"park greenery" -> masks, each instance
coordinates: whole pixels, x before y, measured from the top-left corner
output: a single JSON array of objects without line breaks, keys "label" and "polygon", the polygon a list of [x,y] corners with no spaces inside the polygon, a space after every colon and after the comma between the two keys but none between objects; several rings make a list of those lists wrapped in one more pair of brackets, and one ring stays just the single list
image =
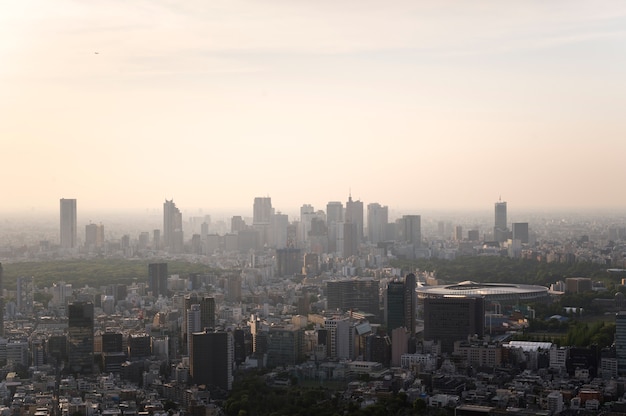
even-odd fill
[{"label": "park greenery", "polygon": [[[139,260],[113,259],[91,259],[87,260],[63,260],[36,262],[3,263],[3,284],[6,289],[15,290],[17,277],[34,277],[35,285],[39,288],[50,287],[54,284],[62,281],[71,284],[75,287],[82,287],[86,286],[97,287],[112,284],[121,284],[130,285],[136,282],[147,282],[148,272],[148,262]],[[178,274],[185,277],[193,273],[205,274],[218,273],[220,271],[203,264],[180,261],[168,261],[168,274]]]},{"label": "park greenery", "polygon": [[417,399],[411,402],[403,392],[396,393],[388,392],[381,393],[376,403],[362,408],[360,399],[353,400],[345,399],[337,390],[320,385],[312,386],[302,386],[297,384],[285,387],[273,387],[265,381],[264,377],[256,372],[252,372],[237,377],[231,393],[224,406],[227,415],[238,416],[272,416],[291,415],[314,416],[367,416],[408,415],[447,415],[451,413],[451,409],[442,409],[428,408],[424,399]]},{"label": "park greenery", "polygon": [[404,270],[417,270],[429,272],[435,272],[437,279],[446,282],[457,282],[469,280],[485,283],[510,283],[543,285],[547,286],[559,280],[563,280],[568,277],[587,277],[592,279],[605,281],[609,278],[606,265],[588,262],[558,263],[554,262],[550,263],[527,259],[517,259],[499,256],[476,256],[472,257],[460,257],[454,260],[446,260],[433,258],[410,261],[406,260],[394,260],[391,264]]}]

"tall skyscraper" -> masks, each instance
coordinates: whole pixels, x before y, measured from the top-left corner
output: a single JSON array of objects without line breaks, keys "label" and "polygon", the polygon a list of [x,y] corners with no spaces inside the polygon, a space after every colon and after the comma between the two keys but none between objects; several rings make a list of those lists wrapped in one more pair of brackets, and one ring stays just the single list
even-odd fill
[{"label": "tall skyscraper", "polygon": [[396,280],[388,282],[386,297],[386,321],[388,334],[391,334],[393,330],[400,327],[404,327],[409,332],[410,336],[415,336],[416,320],[416,278],[415,274],[411,273],[405,277],[404,281]]},{"label": "tall skyscraper", "polygon": [[326,281],[327,301],[327,310],[332,310],[339,309],[344,311],[348,311],[352,309],[362,311],[373,314],[378,318],[380,316],[379,297],[379,281],[369,278],[359,278],[355,279],[330,281]]},{"label": "tall skyscraper", "polygon": [[165,200],[163,207],[163,217],[164,219],[163,234],[165,249],[173,253],[181,253],[183,250],[183,237],[182,218],[182,214],[173,201],[174,200]]},{"label": "tall skyscraper", "polygon": [[201,329],[210,328],[215,328],[216,323],[215,310],[216,307],[214,298],[209,296],[205,296],[200,300],[201,316]]},{"label": "tall skyscraper", "polygon": [[343,224],[343,204],[338,201],[332,201],[328,202],[326,212],[327,217],[328,237],[328,252],[333,253],[339,251],[341,248],[337,246],[337,241],[338,235],[341,231],[338,231],[339,224]]},{"label": "tall skyscraper", "polygon": [[272,206],[270,197],[257,197],[254,199],[253,212],[253,222],[252,226],[259,234],[261,245],[267,245],[271,243],[271,238],[270,234],[271,228],[271,223],[274,212]]},{"label": "tall skyscraper", "polygon": [[388,221],[388,206],[382,206],[377,203],[372,203],[367,205],[367,230],[369,243],[374,244],[385,241],[386,239],[386,229]]},{"label": "tall skyscraper", "polygon": [[481,338],[484,336],[484,321],[485,317],[484,298],[480,297],[470,297],[445,296],[440,298],[428,298],[424,299],[424,340],[438,340],[441,344],[441,353],[452,353],[454,349],[454,342],[467,339],[468,336],[476,335]]},{"label": "tall skyscraper", "polygon": [[199,304],[192,304],[188,310],[186,315],[187,321],[186,329],[187,333],[188,347],[188,353],[190,353],[192,348],[191,343],[193,342],[192,338],[192,334],[198,332],[202,331],[201,324],[201,312]]},{"label": "tall skyscraper", "polygon": [[77,247],[77,208],[76,199],[68,199],[62,198],[60,201],[60,246],[64,249],[72,249]]},{"label": "tall skyscraper", "polygon": [[160,295],[164,297],[168,297],[168,290],[167,286],[168,272],[167,263],[152,263],[148,265],[148,290],[152,291],[153,296],[157,297]]},{"label": "tall skyscraper", "polygon": [[364,214],[364,210],[363,203],[359,200],[353,201],[351,195],[349,195],[349,198],[346,204],[345,218],[345,222],[355,224],[356,228],[356,235],[357,245],[360,244],[363,238]]},{"label": "tall skyscraper", "polygon": [[103,248],[104,244],[104,226],[101,224],[99,225],[91,223],[85,226],[85,247],[90,250]]},{"label": "tall skyscraper", "polygon": [[494,241],[500,242],[504,242],[508,239],[507,216],[507,203],[502,201],[495,202],[494,235]]},{"label": "tall skyscraper", "polygon": [[233,379],[234,345],[233,336],[231,332],[218,331],[214,332],[210,331],[192,333],[192,339],[190,343],[190,371],[193,383],[197,385],[216,386],[229,392],[232,388]]},{"label": "tall skyscraper", "polygon": [[404,240],[409,243],[414,245],[413,246],[418,249],[421,245],[421,215],[404,215],[402,218],[403,232]]},{"label": "tall skyscraper", "polygon": [[522,223],[512,223],[512,238],[515,240],[520,240],[522,244],[529,244],[529,227],[527,222]]},{"label": "tall skyscraper", "polygon": [[91,374],[93,371],[94,357],[93,359],[94,345],[94,305],[90,302],[73,302],[68,305],[68,335],[67,339],[68,345],[68,356],[69,372],[77,374]]},{"label": "tall skyscraper", "polygon": [[270,197],[255,197],[253,207],[253,225],[265,224],[269,224],[271,220],[272,212],[273,214],[271,199]]}]

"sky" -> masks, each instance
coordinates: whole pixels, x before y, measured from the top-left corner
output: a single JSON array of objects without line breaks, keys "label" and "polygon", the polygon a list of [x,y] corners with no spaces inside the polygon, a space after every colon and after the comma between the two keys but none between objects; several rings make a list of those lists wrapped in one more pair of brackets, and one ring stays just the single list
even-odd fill
[{"label": "sky", "polygon": [[621,183],[626,177],[626,3],[622,1],[424,1],[316,0],[185,0],[108,0],[24,0],[0,3],[0,128],[2,211],[58,211],[59,198],[77,198],[79,210],[160,209],[166,197],[184,209],[252,211],[253,197],[270,196],[275,209],[288,211],[307,203],[323,210],[328,201],[346,201],[349,194],[367,204],[376,202],[402,212],[439,209],[491,209],[500,197],[514,207],[533,209],[626,209],[626,196]]}]

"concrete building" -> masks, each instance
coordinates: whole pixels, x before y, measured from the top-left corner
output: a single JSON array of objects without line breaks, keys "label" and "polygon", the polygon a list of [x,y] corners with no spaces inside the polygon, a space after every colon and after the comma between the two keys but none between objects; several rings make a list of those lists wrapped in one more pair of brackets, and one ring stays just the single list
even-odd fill
[{"label": "concrete building", "polygon": [[64,249],[73,249],[77,247],[77,204],[76,199],[68,199],[62,198],[60,201],[60,246]]},{"label": "concrete building", "polygon": [[234,350],[233,334],[229,332],[219,331],[205,331],[192,334],[192,340],[190,343],[190,373],[193,383],[197,385],[216,386],[226,391],[232,390],[233,376]]},{"label": "concrete building", "polygon": [[475,296],[457,297],[448,296],[439,298],[428,298],[424,299],[424,340],[438,340],[441,344],[441,352],[451,354],[454,350],[454,342],[467,339],[467,337],[476,335],[479,339],[484,336],[484,321],[485,317],[484,298]]}]

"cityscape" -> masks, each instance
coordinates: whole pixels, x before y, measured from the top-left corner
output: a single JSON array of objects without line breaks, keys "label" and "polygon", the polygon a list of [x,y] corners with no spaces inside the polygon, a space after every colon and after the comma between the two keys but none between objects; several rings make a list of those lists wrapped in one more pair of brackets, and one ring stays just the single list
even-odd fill
[{"label": "cityscape", "polygon": [[615,0],[440,1],[170,0],[97,1],[89,0],[24,0],[0,2],[0,141],[2,145],[0,223],[0,416],[593,416],[626,416],[626,195],[621,188],[626,150],[626,2]]},{"label": "cityscape", "polygon": [[[255,376],[271,391],[321,386],[319,404],[340,393],[342,399],[326,409],[344,409],[349,414],[387,408],[393,396],[408,414],[593,414],[626,412],[623,377],[626,373],[626,221],[618,216],[565,218],[536,213],[526,222],[510,222],[509,204],[500,198],[493,204],[490,219],[469,215],[442,220],[413,213],[390,218],[388,206],[363,202],[348,195],[345,201],[330,201],[321,210],[304,203],[295,219],[277,210],[269,196],[252,198],[250,214],[215,220],[209,215],[187,215],[170,199],[163,200],[159,228],[137,230],[132,234],[107,233],[107,223],[80,219],[80,200],[61,197],[56,230],[43,241],[41,232],[20,234],[21,244],[1,246],[3,304],[0,362],[4,364],[0,395],[8,414],[34,411],[53,414],[144,414],[151,413],[238,414],[254,410],[264,415],[261,404],[242,404],[236,384]],[[139,276],[131,267],[120,282],[84,274],[90,263],[140,263]],[[8,279],[14,268],[42,264],[45,272],[61,264],[67,280],[53,281],[38,275],[18,275],[14,283]],[[582,343],[568,344],[572,330],[582,325],[596,328]],[[552,271],[543,278],[522,274],[527,267],[544,267]],[[492,276],[500,268],[508,270],[493,281],[479,281],[480,274]],[[194,266],[194,272],[176,272],[181,263]],[[458,265],[462,271],[447,275],[446,264]],[[295,407],[283,407],[283,413],[298,413]],[[16,241],[9,232],[2,241]]]}]

